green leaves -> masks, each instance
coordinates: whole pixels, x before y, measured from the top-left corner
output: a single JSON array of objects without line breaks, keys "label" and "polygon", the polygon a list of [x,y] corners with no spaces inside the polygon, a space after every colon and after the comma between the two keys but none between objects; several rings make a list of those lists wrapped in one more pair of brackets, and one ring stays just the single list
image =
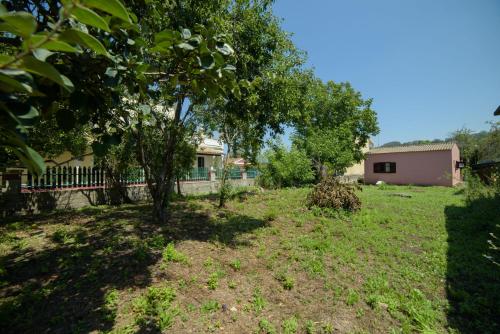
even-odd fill
[{"label": "green leaves", "polygon": [[[111,56],[100,40],[88,33],[83,24],[108,32],[111,25],[127,38],[127,45],[134,45],[135,41],[129,38],[126,30],[134,28],[130,15],[120,0],[64,0],[59,1],[19,3],[25,11],[9,11],[0,3],[0,31],[6,32],[9,39],[14,35],[22,39],[22,45],[9,47],[8,54],[0,54],[0,148],[7,148],[9,152],[15,154],[22,163],[33,172],[40,172],[44,167],[44,162],[40,155],[27,146],[18,132],[27,133],[27,128],[32,125],[38,116],[37,105],[42,106],[46,112],[48,106],[67,103],[67,92],[74,91],[74,86],[70,79],[60,73],[56,68],[64,68],[64,73],[74,73],[66,57],[55,57],[59,52],[70,53],[81,53],[84,48],[107,57],[115,64],[109,67],[121,69],[118,63],[123,58]],[[65,131],[73,128],[76,118],[73,110],[61,107],[56,114],[58,128]],[[117,73],[109,71],[107,75],[99,76],[92,81],[105,86],[112,72],[117,79]],[[37,33],[37,21],[35,17],[42,17],[44,22],[49,22],[47,27]],[[54,83],[62,87],[62,91],[51,92]],[[105,33],[101,38],[110,40],[114,38]],[[46,61],[52,56],[51,60],[57,61],[57,66]],[[50,17],[51,13],[59,11],[59,17]],[[81,59],[84,68],[87,55]],[[71,28],[67,25],[68,19],[71,19]],[[121,43],[121,39],[113,39],[117,43]]]},{"label": "green leaves", "polygon": [[103,30],[110,33],[110,29],[106,21],[100,16],[92,10],[88,8],[82,6],[78,6],[73,9],[71,13],[74,18],[83,23]]},{"label": "green leaves", "polygon": [[9,149],[12,153],[16,155],[21,162],[27,167],[30,172],[39,175],[45,172],[45,166],[44,159],[35,151],[30,147],[26,145],[21,137],[12,130],[3,130],[0,134],[0,145]]},{"label": "green leaves", "polygon": [[99,40],[93,36],[82,31],[74,29],[69,29],[60,34],[60,39],[68,42],[75,43],[90,49],[99,55],[103,55],[107,57],[110,57],[109,53]]},{"label": "green leaves", "polygon": [[[43,44],[43,48],[47,50],[53,51],[70,52],[79,52],[79,50],[67,43],[63,41],[57,39],[58,37],[57,35],[51,38]],[[30,45],[34,45],[38,44],[42,42],[46,39],[46,34],[36,34],[38,35],[33,35],[30,39]]]},{"label": "green leaves", "polygon": [[213,56],[209,53],[204,53],[206,54],[202,54],[199,59],[200,59],[200,66],[204,68],[205,69],[212,69],[215,65],[215,61]]},{"label": "green leaves", "polygon": [[32,56],[25,56],[21,61],[19,67],[20,68],[26,71],[40,76],[45,77],[53,81],[58,84],[69,92],[73,91],[74,87],[72,83],[68,78],[61,74],[50,64],[39,60]]},{"label": "green leaves", "polygon": [[218,43],[216,47],[218,51],[224,55],[228,56],[233,54],[234,52],[233,48],[228,44],[226,43]]},{"label": "green leaves", "polygon": [[30,94],[33,92],[33,88],[29,85],[25,83],[20,82],[12,77],[4,74],[0,72],[0,90],[1,90],[8,93],[18,92]]},{"label": "green leaves", "polygon": [[0,18],[3,22],[0,25],[0,30],[9,32],[15,35],[21,36],[25,39],[31,37],[29,36],[35,32],[37,26],[35,18],[30,14],[26,12],[9,12],[0,14]]},{"label": "green leaves", "polygon": [[94,8],[98,9],[121,19],[124,21],[131,23],[128,11],[120,1],[116,0],[87,0],[83,2],[87,7]]}]

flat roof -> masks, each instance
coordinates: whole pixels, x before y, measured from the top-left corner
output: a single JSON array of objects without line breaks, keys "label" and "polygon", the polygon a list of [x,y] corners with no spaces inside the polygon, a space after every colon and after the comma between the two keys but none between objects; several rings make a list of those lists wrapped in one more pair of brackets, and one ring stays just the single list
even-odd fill
[{"label": "flat roof", "polygon": [[425,144],[419,145],[411,145],[388,147],[381,147],[373,148],[366,153],[368,154],[396,153],[417,152],[440,151],[451,150],[454,144],[456,143],[452,142],[448,142],[444,143]]}]

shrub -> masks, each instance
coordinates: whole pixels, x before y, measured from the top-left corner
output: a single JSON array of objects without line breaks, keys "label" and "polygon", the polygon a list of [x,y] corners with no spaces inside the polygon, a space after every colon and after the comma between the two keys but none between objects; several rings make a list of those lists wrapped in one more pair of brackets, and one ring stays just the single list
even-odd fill
[{"label": "shrub", "polygon": [[361,205],[360,200],[354,191],[362,189],[358,185],[352,184],[340,183],[338,179],[330,176],[324,179],[318,184],[314,188],[308,196],[307,203],[309,208],[316,206],[322,208],[345,209],[343,210],[354,211],[360,209]]},{"label": "shrub", "polygon": [[258,179],[260,185],[266,188],[275,188],[295,186],[299,186],[309,184],[314,181],[314,173],[312,169],[310,160],[307,156],[305,152],[292,147],[289,151],[283,146],[276,146],[271,150],[266,152],[265,157],[268,162],[260,166],[261,173]]}]

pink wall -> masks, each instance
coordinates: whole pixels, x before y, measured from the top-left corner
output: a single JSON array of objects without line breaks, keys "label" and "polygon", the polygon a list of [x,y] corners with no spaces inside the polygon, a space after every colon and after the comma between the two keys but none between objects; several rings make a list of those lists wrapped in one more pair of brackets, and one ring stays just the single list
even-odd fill
[{"label": "pink wall", "polygon": [[[455,168],[455,163],[460,159],[458,147],[455,144],[451,150],[441,151],[414,152],[396,153],[388,153],[368,154],[365,163],[365,169],[364,182],[373,184],[380,180],[387,183],[396,184],[433,185],[449,186],[453,186],[461,181],[460,174],[460,170]],[[396,173],[374,173],[374,169],[373,165],[377,162],[396,162]]]}]

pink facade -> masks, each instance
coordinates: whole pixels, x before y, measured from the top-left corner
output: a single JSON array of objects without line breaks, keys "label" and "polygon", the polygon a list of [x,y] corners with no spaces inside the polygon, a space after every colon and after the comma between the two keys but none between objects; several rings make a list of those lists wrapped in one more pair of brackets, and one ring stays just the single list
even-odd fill
[{"label": "pink facade", "polygon": [[[434,150],[420,151],[416,150],[405,152],[387,152],[391,149],[381,150],[379,152],[375,149],[367,154],[364,167],[364,181],[369,184],[373,184],[380,180],[390,184],[440,185],[441,186],[453,186],[461,182],[460,169],[456,167],[456,162],[460,160],[460,154],[457,145],[453,144],[448,150]],[[385,169],[383,163],[393,163]],[[388,172],[380,172],[381,169]]]}]

